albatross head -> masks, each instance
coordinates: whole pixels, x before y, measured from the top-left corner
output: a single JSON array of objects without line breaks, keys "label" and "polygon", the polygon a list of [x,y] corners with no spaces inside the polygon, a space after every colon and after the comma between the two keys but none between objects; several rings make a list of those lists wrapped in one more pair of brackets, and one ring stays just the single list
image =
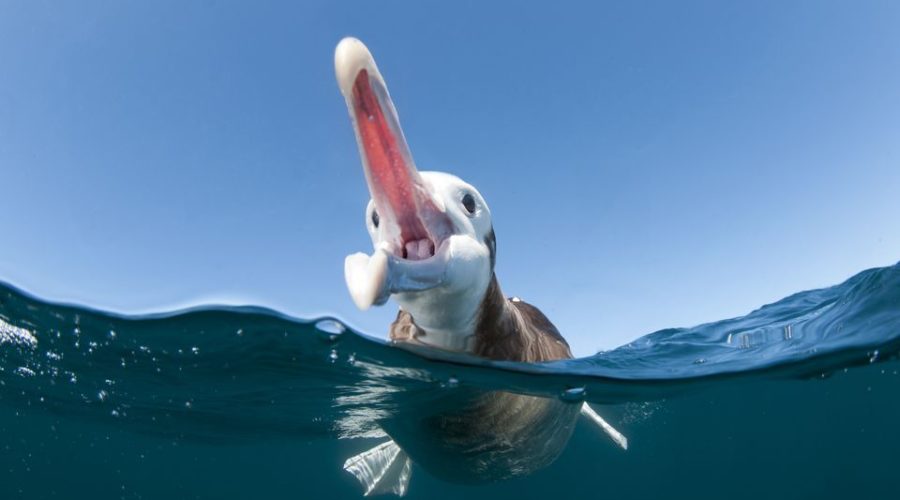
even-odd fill
[{"label": "albatross head", "polygon": [[496,246],[490,211],[482,195],[471,185],[452,175],[440,172],[419,172],[414,163],[385,83],[369,50],[356,38],[344,38],[335,51],[335,66],[338,83],[347,104],[360,150],[364,172],[371,197],[365,212],[365,221],[375,249],[371,255],[357,253],[346,257],[345,278],[352,298],[360,309],[383,304],[392,296],[433,341],[448,345],[439,339],[465,338],[474,331],[479,306],[492,277]]}]

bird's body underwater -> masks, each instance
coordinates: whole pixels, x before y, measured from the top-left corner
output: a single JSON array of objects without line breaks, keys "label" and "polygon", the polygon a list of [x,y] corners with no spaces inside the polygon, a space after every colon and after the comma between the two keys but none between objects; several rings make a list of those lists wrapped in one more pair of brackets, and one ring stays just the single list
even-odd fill
[{"label": "bird's body underwater", "polygon": [[[418,172],[414,163],[384,81],[368,49],[357,38],[342,39],[335,52],[335,68],[339,87],[346,101],[357,138],[368,187],[372,197],[366,209],[366,223],[375,251],[370,255],[359,253],[346,257],[345,278],[352,299],[362,310],[394,298],[401,308],[390,328],[390,339],[465,353],[495,360],[538,362],[572,358],[569,346],[551,322],[537,308],[518,299],[504,297],[495,273],[496,239],[487,202],[475,188],[455,176],[439,172]],[[410,473],[409,457],[437,475],[459,481],[494,479],[529,473],[554,461],[569,440],[579,411],[597,422],[624,448],[627,441],[587,406],[508,393],[491,392],[474,397],[463,406],[436,416],[389,421],[383,426],[393,440],[349,459],[344,467],[362,481],[368,493],[391,491],[404,494]]]}]

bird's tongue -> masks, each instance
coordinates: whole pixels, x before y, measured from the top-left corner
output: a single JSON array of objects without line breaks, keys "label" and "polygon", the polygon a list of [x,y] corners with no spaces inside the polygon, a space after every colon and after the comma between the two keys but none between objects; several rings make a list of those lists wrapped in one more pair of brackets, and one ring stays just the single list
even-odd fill
[{"label": "bird's tongue", "polygon": [[416,168],[399,124],[396,112],[385,85],[368,50],[356,40],[339,44],[336,56],[336,69],[341,90],[347,102],[359,145],[368,187],[374,202],[384,232],[399,256],[413,260],[421,260],[434,254],[436,245],[449,234],[449,220],[428,190]]},{"label": "bird's tongue", "polygon": [[373,83],[366,69],[358,73],[353,86],[352,109],[369,189],[382,223],[388,227],[395,226],[399,231],[399,242],[405,251],[407,243],[418,242],[429,237],[428,232],[419,216],[419,206],[432,202],[413,163],[409,150],[395,116],[391,113],[385,113],[381,103],[388,99],[381,86]]}]

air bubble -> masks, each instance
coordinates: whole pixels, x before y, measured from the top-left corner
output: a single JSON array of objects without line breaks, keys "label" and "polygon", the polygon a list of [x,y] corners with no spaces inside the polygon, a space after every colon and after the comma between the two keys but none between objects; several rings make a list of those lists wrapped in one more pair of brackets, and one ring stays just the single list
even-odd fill
[{"label": "air bubble", "polygon": [[104,390],[100,390],[97,395],[97,399],[102,402],[106,400],[108,396],[108,393]]},{"label": "air bubble", "polygon": [[346,329],[343,324],[333,319],[323,319],[315,322],[315,327],[322,332],[327,333],[334,335],[340,335],[344,333]]},{"label": "air bubble", "polygon": [[586,389],[583,387],[576,387],[574,388],[570,388],[564,391],[560,396],[561,399],[565,401],[580,401],[584,399],[586,395]]},{"label": "air bubble", "polygon": [[336,350],[332,349],[329,355],[329,359],[332,363],[336,362],[339,356]]}]

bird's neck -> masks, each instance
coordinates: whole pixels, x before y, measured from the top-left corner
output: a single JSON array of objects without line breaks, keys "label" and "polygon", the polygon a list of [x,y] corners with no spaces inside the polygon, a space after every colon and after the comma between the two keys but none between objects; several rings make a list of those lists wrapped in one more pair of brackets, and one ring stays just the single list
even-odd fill
[{"label": "bird's neck", "polygon": [[[459,296],[430,297],[427,301],[408,300],[401,308],[409,315],[415,332],[412,336],[419,342],[443,349],[468,353],[489,359],[532,362],[571,358],[571,352],[567,344],[549,320],[537,309],[516,299],[507,299],[503,294],[496,276],[492,274],[490,280],[481,294],[470,291]],[[411,336],[392,333],[392,339],[406,339]]]},{"label": "bird's neck", "polygon": [[572,354],[567,343],[552,323],[536,308],[516,298],[508,299],[503,295],[496,277],[493,277],[484,297],[476,330],[475,354],[489,359],[530,362],[537,362],[571,358]]},{"label": "bird's neck", "polygon": [[459,290],[435,290],[431,293],[423,294],[403,294],[397,297],[402,309],[411,315],[419,332],[417,336],[418,341],[437,348],[474,354],[478,342],[479,330],[485,303],[490,302],[493,311],[493,304],[497,299],[505,300],[501,295],[493,275],[489,281],[471,288]]},{"label": "bird's neck", "polygon": [[[482,290],[466,290],[453,294],[447,294],[440,297],[428,296],[414,296],[402,301],[402,309],[410,313],[416,325],[420,331],[417,337],[419,341],[435,347],[500,359],[518,359],[518,355],[507,351],[513,350],[502,347],[511,344],[519,344],[513,340],[519,335],[520,327],[515,308],[503,294],[496,276],[492,273],[491,277]],[[491,347],[487,351],[503,352],[503,358],[492,355],[485,356],[486,345]]]},{"label": "bird's neck", "polygon": [[522,360],[521,341],[522,325],[517,310],[510,301],[503,294],[496,276],[493,274],[480,305],[478,321],[476,327],[476,340],[474,354],[492,359],[511,360]]}]

